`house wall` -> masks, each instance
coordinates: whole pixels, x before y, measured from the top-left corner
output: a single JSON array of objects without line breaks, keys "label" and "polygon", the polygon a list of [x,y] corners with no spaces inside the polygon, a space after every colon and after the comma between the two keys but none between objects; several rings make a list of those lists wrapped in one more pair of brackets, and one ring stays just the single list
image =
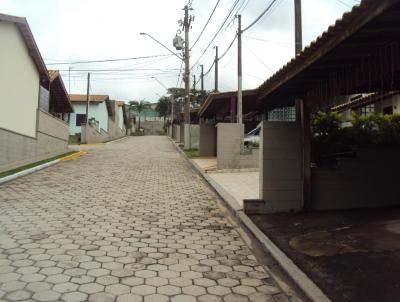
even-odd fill
[{"label": "house wall", "polygon": [[216,148],[217,130],[215,124],[210,124],[200,123],[199,128],[199,155],[202,156],[207,157],[212,156],[216,156]]},{"label": "house wall", "polygon": [[14,24],[5,22],[0,22],[0,94],[0,128],[4,129],[3,133],[10,131],[31,137],[36,137],[36,124],[37,120],[36,115],[38,106],[39,94],[39,74],[32,60],[29,55],[28,50],[18,29]]},{"label": "house wall", "polygon": [[379,102],[375,104],[375,113],[383,113],[383,109],[386,107],[391,106],[393,106],[393,113],[400,113],[400,95],[395,95],[383,101]]},{"label": "house wall", "polygon": [[400,169],[400,161],[398,155],[400,151],[398,148],[372,148],[358,150],[356,158],[339,159],[336,167],[312,168],[312,210],[319,210],[342,209],[355,208],[400,205],[400,186],[398,186],[398,176]]},{"label": "house wall", "polygon": [[38,128],[36,138],[31,137],[15,133],[5,129],[0,129],[0,172],[6,171],[17,167],[45,159],[68,152],[68,124],[61,120],[56,118],[45,112],[39,110],[37,111],[38,121]]},{"label": "house wall", "polygon": [[299,211],[303,209],[303,198],[302,194],[303,190],[302,169],[303,162],[302,151],[301,124],[297,122],[273,122],[263,121],[261,130],[260,139],[260,198],[263,202],[259,206],[258,211],[253,210],[253,212],[276,212]]},{"label": "house wall", "polygon": [[[115,114],[115,118],[113,121],[111,117],[108,117],[108,131],[107,129],[108,135],[108,140],[111,140],[116,139],[122,137],[126,135],[126,131],[124,126],[123,125],[123,116],[122,114],[120,115],[119,109],[121,109],[121,114],[122,112],[122,108],[117,106],[116,102],[111,102],[111,104],[115,106],[114,110]],[[122,119],[122,127],[120,127],[120,122]]]},{"label": "house wall", "polygon": [[255,168],[259,168],[259,154],[258,149],[254,149],[247,152],[243,154],[241,154],[240,146],[242,138],[241,133],[244,133],[244,125],[235,123],[217,123],[217,169],[232,169]]},{"label": "house wall", "polygon": [[[90,103],[89,108],[89,119],[94,116],[99,123],[99,127],[105,131],[109,130],[108,129],[108,113],[105,102],[99,103]],[[79,103],[73,102],[74,113],[71,113],[70,124],[70,128],[69,132],[71,136],[77,133],[81,133],[81,127],[76,125],[76,114],[86,114],[86,103]]]}]

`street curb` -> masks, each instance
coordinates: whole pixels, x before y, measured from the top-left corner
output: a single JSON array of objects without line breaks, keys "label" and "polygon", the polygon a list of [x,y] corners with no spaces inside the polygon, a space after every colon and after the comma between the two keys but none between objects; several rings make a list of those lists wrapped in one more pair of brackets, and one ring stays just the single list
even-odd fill
[{"label": "street curb", "polygon": [[0,185],[7,182],[14,180],[20,177],[25,176],[29,174],[33,173],[51,166],[56,164],[61,161],[59,160],[61,159],[56,159],[56,160],[37,166],[21,171],[5,177],[1,178],[0,179]]},{"label": "street curb", "polygon": [[118,139],[106,142],[103,144],[111,144],[124,140],[128,138],[130,136],[125,136],[123,137],[122,137]]},{"label": "street curb", "polygon": [[270,238],[265,235],[253,222],[242,210],[236,212],[236,215],[246,227],[256,238],[259,242],[271,255],[292,280],[304,293],[311,301],[316,302],[332,302],[322,291],[300,268],[280,249],[272,242]]},{"label": "street curb", "polygon": [[74,153],[57,159],[28,169],[6,176],[2,178],[0,178],[0,185],[5,183],[16,179],[33,173],[49,167],[54,165],[60,162],[74,159],[83,155],[87,153],[86,152],[80,151]]},{"label": "street curb", "polygon": [[[312,280],[277,246],[273,242],[269,237],[264,234],[242,210],[233,205],[229,199],[234,198],[224,190],[226,194],[221,194],[217,187],[220,188],[220,186],[215,186],[213,181],[206,173],[202,171],[198,165],[187,157],[183,150],[178,147],[174,141],[170,138],[171,141],[180,154],[184,156],[184,157],[189,163],[206,181],[218,194],[231,211],[250,232],[267,252],[269,253],[278,264],[286,273],[291,280],[295,283],[312,302],[332,302]],[[231,198],[226,199],[227,195],[231,196]],[[234,204],[238,205],[235,200]]]}]

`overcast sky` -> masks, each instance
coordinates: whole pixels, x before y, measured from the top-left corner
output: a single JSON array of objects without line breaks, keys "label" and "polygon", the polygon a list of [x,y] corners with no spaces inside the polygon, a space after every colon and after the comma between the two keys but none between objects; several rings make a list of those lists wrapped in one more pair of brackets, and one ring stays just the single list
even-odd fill
[{"label": "overcast sky", "polygon": [[[183,18],[183,8],[188,0],[0,0],[0,12],[20,16],[26,17],[46,64],[79,61],[127,58],[169,54],[166,50],[147,37],[139,35],[140,32],[147,32],[172,49],[172,40],[179,28],[178,20]],[[167,91],[153,77],[155,77],[167,87],[174,87],[182,83],[178,78],[181,62],[176,56],[162,56],[152,58],[101,63],[81,64],[47,65],[49,69],[61,69],[66,88],[71,89],[71,93],[85,93],[87,71],[91,70],[91,94],[108,94],[113,99],[128,101],[142,98],[154,102]],[[243,88],[255,88],[264,81],[294,56],[294,0],[277,0],[273,8],[254,26],[243,34]],[[214,46],[218,45],[221,56],[234,38],[238,23],[233,16],[238,9],[242,16],[242,27],[246,28],[273,0],[238,0],[232,14],[208,49],[206,48],[236,1],[232,0],[220,0],[212,19],[200,39],[191,52],[191,78],[194,73],[198,79],[200,72],[199,64],[204,64],[204,72],[208,70],[214,59]],[[302,0],[303,24],[303,44],[307,45],[324,31],[354,5],[360,2],[355,0]],[[219,91],[236,90],[237,46],[236,42],[221,60],[219,66]],[[190,34],[191,44],[196,40],[218,0],[192,0],[194,20]],[[205,78],[205,88],[210,91],[214,86],[214,69]],[[69,86],[68,75],[68,68],[71,67],[71,82]]]}]

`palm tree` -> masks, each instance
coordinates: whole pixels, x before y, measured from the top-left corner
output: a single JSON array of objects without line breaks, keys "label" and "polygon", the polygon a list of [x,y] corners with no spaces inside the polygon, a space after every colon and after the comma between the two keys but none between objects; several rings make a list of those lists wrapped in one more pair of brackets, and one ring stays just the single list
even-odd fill
[{"label": "palm tree", "polygon": [[129,104],[129,109],[134,111],[138,113],[139,119],[139,131],[141,128],[140,123],[141,119],[140,115],[144,110],[149,108],[150,107],[150,103],[143,100],[139,100],[141,101],[130,101]]}]

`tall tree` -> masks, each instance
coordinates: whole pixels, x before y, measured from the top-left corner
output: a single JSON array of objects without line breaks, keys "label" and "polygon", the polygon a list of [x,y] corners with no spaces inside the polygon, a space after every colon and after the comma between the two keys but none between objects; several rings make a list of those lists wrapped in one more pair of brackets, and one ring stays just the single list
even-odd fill
[{"label": "tall tree", "polygon": [[138,113],[139,121],[139,131],[141,128],[141,124],[140,126],[141,118],[140,114],[146,109],[150,108],[150,103],[143,100],[139,100],[141,101],[131,101],[129,102],[129,106],[130,110],[131,110]]},{"label": "tall tree", "polygon": [[170,110],[171,102],[169,97],[164,96],[159,99],[155,109],[158,113],[159,117],[163,117],[164,118],[164,122],[165,124],[166,117],[170,114]]}]

